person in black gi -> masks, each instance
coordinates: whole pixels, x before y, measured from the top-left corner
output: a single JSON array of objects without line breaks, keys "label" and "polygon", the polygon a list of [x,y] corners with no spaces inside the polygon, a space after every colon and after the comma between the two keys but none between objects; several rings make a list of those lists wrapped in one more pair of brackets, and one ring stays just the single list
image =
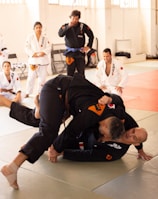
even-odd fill
[{"label": "person in black gi", "polygon": [[[64,148],[63,158],[71,160],[80,161],[111,161],[119,159],[126,153],[130,145],[134,144],[137,150],[139,155],[142,159],[148,160],[152,157],[143,152],[143,145],[140,141],[136,140],[136,141],[128,139],[128,144],[124,139],[119,140],[120,134],[116,135],[116,132],[114,132],[114,135],[110,135],[109,140],[104,140],[104,136],[101,135],[98,129],[98,125],[90,128],[81,133],[79,137],[74,140],[71,140],[65,149]],[[11,117],[21,122],[34,127],[39,127],[40,119],[35,119],[35,110],[24,106],[18,103],[12,102],[3,98],[3,96],[0,96],[1,105],[5,106],[10,108],[10,117]],[[138,125],[136,122],[129,114],[125,113],[124,116],[125,121],[124,123],[126,134],[132,134],[138,138],[140,136],[144,133],[144,129],[138,127]],[[84,150],[80,150],[80,142],[82,142],[84,146],[83,145]],[[122,101],[120,99],[120,105],[123,107]],[[49,153],[50,157],[51,157],[51,152]],[[3,99],[3,104],[2,102]]]},{"label": "person in black gi", "polygon": [[[94,126],[108,118],[112,116],[122,117],[124,111],[122,107],[116,105],[122,102],[120,97],[114,96],[111,98],[109,94],[107,94],[107,104],[109,103],[109,99],[111,104],[109,105],[102,105],[98,103],[98,99],[105,95],[105,93],[87,80],[80,74],[77,74],[73,77],[60,75],[55,78],[48,81],[44,86],[41,92],[40,99],[40,115],[39,132],[34,134],[30,140],[24,145],[15,159],[8,165],[3,166],[1,171],[6,178],[14,189],[18,189],[17,178],[17,173],[18,169],[25,160],[28,160],[31,164],[38,160],[39,157],[53,144],[55,148],[57,141],[59,143],[58,147],[59,149],[54,148],[60,153],[65,149],[70,147],[70,144],[74,142],[76,138],[80,138],[81,132],[89,128]],[[65,129],[62,134],[62,140],[57,138],[59,129],[65,112],[68,108],[70,112],[74,117]],[[116,124],[120,128],[119,131],[116,128],[116,134],[123,133],[124,129],[118,121]],[[17,104],[12,102],[11,106],[13,106],[11,109]],[[67,100],[69,103],[69,108],[67,106]],[[25,118],[26,121],[29,118]]]},{"label": "person in black gi", "polygon": [[[66,57],[67,71],[67,75],[72,76],[74,75],[76,68],[77,70],[77,72],[83,75],[85,75],[85,53],[87,53],[92,47],[94,36],[92,31],[89,26],[84,23],[79,22],[79,20],[81,16],[81,12],[77,10],[73,10],[70,16],[70,22],[65,24],[60,27],[58,34],[61,37],[65,37],[65,40],[66,50],[64,54]],[[89,37],[88,38],[88,42],[86,46],[85,47],[86,38],[85,36]]]}]

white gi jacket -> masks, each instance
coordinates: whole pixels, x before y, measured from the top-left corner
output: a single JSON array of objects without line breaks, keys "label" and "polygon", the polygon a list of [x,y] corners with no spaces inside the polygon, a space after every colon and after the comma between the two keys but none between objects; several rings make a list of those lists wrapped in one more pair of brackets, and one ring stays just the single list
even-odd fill
[{"label": "white gi jacket", "polygon": [[116,94],[120,94],[119,95],[121,94],[117,92],[115,88],[117,86],[124,88],[126,86],[128,78],[128,74],[126,70],[125,70],[123,65],[120,61],[113,58],[112,61],[111,68],[109,76],[105,73],[106,69],[106,64],[104,60],[102,60],[98,63],[97,67],[96,78],[96,84],[98,87],[105,86],[106,86],[107,89],[103,91],[106,92],[112,93]]},{"label": "white gi jacket", "polygon": [[[28,64],[31,65],[35,65],[39,67],[35,70],[30,69],[30,66],[28,72],[28,76],[26,86],[26,94],[30,94],[33,93],[34,86],[36,77],[38,77],[38,92],[39,94],[46,80],[47,74],[47,66],[48,66],[50,61],[49,57],[51,49],[51,46],[49,41],[48,38],[41,34],[39,41],[38,41],[36,36],[34,32],[32,34],[28,36],[27,41],[26,39],[25,51],[29,57],[28,60]],[[32,57],[34,53],[38,53],[39,52],[43,52],[46,54],[42,57]]]},{"label": "white gi jacket", "polygon": [[[38,41],[36,36],[35,33],[32,33],[32,34],[28,36],[26,42],[25,47],[25,51],[28,56],[29,56],[28,63],[28,64],[37,65],[48,65],[49,63],[49,59],[48,55],[49,55],[51,50],[51,46],[49,41],[48,38],[41,34],[39,41]],[[44,52],[46,55],[42,57],[32,57],[35,52]]]},{"label": "white gi jacket", "polygon": [[1,89],[5,89],[9,90],[12,89],[12,93],[10,92],[0,92],[0,95],[2,95],[11,100],[13,99],[18,91],[21,91],[21,86],[20,79],[16,73],[12,72],[11,71],[10,77],[11,81],[9,82],[6,77],[3,71],[1,72],[0,73],[0,87]]}]

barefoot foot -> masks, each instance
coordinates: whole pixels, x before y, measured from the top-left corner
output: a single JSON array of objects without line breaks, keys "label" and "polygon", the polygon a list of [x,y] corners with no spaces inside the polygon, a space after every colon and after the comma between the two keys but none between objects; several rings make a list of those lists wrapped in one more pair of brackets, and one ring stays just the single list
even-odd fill
[{"label": "barefoot foot", "polygon": [[17,190],[18,188],[19,190],[19,187],[17,183],[17,168],[19,168],[15,165],[9,166],[10,165],[6,165],[2,167],[1,171],[2,173],[6,178],[9,183],[9,185],[13,188]]}]

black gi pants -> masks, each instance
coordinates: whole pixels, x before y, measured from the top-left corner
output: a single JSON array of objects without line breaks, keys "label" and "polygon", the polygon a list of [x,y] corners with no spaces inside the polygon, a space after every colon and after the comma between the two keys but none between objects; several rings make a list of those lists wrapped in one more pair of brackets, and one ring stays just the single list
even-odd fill
[{"label": "black gi pants", "polygon": [[12,102],[9,115],[11,116],[9,117],[16,119],[16,120],[21,122],[27,125],[29,125],[35,127],[39,127],[40,119],[36,119],[34,116],[34,114],[35,110],[33,109],[31,109],[22,105],[18,103]]},{"label": "black gi pants", "polygon": [[74,54],[70,55],[67,56],[69,57],[73,57],[74,60],[75,61],[70,64],[67,63],[67,75],[69,76],[73,76],[75,72],[76,69],[78,73],[84,76],[85,76],[85,54],[84,54],[80,52],[75,52]]},{"label": "black gi pants", "polygon": [[65,100],[61,96],[62,88],[59,89],[56,79],[52,79],[47,82],[44,86],[41,92],[40,97],[40,117],[39,132],[35,133],[32,137],[25,145],[20,151],[21,152],[28,156],[28,160],[30,163],[34,163],[50,146],[53,142],[53,141],[58,135],[59,130],[65,110]]}]

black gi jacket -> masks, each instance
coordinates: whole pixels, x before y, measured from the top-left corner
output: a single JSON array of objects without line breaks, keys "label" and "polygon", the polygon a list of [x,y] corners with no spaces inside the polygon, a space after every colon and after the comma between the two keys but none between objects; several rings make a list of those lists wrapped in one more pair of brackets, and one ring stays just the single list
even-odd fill
[{"label": "black gi jacket", "polygon": [[[119,159],[127,150],[129,146],[123,145],[122,150],[116,150],[116,142],[112,145],[108,145],[108,149],[106,143],[97,143],[99,135],[98,131],[95,131],[96,126],[95,126],[98,122],[106,117],[113,115],[125,118],[125,129],[127,130],[137,126],[136,122],[128,114],[124,115],[124,107],[122,99],[118,96],[114,95],[111,95],[113,99],[113,103],[121,105],[115,107],[115,109],[111,108],[114,106],[99,106],[97,102],[100,97],[105,94],[97,87],[88,81],[84,79],[81,75],[75,75],[74,78],[60,75],[55,78],[48,81],[43,88],[41,93],[40,102],[43,100],[43,104],[46,106],[41,106],[42,119],[47,118],[47,122],[43,123],[40,127],[38,132],[32,136],[32,137],[25,145],[21,151],[29,157],[28,160],[32,163],[36,161],[45,150],[52,144],[51,140],[57,137],[58,131],[58,127],[60,127],[60,119],[62,119],[64,108],[66,91],[68,90],[70,107],[70,111],[74,116],[74,120],[70,124],[54,143],[54,146],[59,148],[59,151],[65,151],[64,158],[83,161],[103,161]],[[11,106],[10,116],[26,124],[38,127],[40,120],[35,119],[33,110],[13,102]],[[85,151],[78,151],[79,147],[79,141],[83,141],[84,145]],[[50,128],[51,125],[55,125],[54,126]],[[111,156],[109,156],[109,149],[110,153]],[[59,97],[61,94],[62,98]],[[120,106],[123,108],[121,110]],[[106,155],[108,155],[106,159]],[[51,108],[53,111],[52,113]],[[60,116],[59,111],[61,114]]]},{"label": "black gi jacket", "polygon": [[[100,143],[93,145],[96,146],[88,151],[78,151],[78,153],[75,151],[65,150],[75,143],[77,139],[81,137],[81,132],[83,132],[87,129],[93,127],[98,124],[98,122],[110,116],[116,116],[121,119],[125,119],[125,126],[126,130],[138,126],[134,120],[130,116],[124,112],[124,107],[122,99],[116,95],[111,95],[112,99],[112,104],[116,104],[114,109],[107,105],[102,106],[98,104],[98,99],[104,95],[110,95],[105,93],[98,88],[90,82],[79,75],[75,76],[70,84],[68,91],[69,95],[69,101],[71,114],[73,114],[74,118],[61,134],[57,137],[53,143],[54,147],[58,153],[64,151],[64,157],[70,159],[88,161],[107,161],[105,154],[110,152],[110,149],[113,153],[112,157],[107,159],[114,160],[118,159],[124,155],[130,146],[128,145],[121,144],[123,149],[117,152],[115,148],[106,144],[105,145]],[[72,155],[73,153],[77,153],[77,155]]]},{"label": "black gi jacket", "polygon": [[[63,158],[66,159],[76,161],[112,161],[120,159],[128,150],[130,146],[130,145],[112,141],[101,143],[97,141],[100,135],[97,126],[95,127],[97,128],[90,128],[84,131],[78,139],[76,139],[75,143],[70,143],[70,145],[66,150],[65,148]],[[125,129],[127,130],[138,126],[137,124],[130,115],[126,114],[125,119]],[[80,142],[84,142],[83,143],[84,150],[80,148]],[[136,146],[137,151],[138,150],[142,148],[142,144],[138,145],[140,146]]]},{"label": "black gi jacket", "polygon": [[[92,31],[86,24],[79,22],[78,23],[76,26],[70,27],[69,28],[68,23],[64,24],[59,30],[58,34],[60,37],[64,37],[65,35],[65,44],[67,47],[74,48],[80,48],[84,46],[85,44],[85,34],[89,37],[87,46],[91,48],[93,48],[92,47],[94,36]],[[76,52],[69,52],[69,56],[72,56],[80,52],[78,51]],[[66,56],[68,52],[65,52],[65,54]]]}]

